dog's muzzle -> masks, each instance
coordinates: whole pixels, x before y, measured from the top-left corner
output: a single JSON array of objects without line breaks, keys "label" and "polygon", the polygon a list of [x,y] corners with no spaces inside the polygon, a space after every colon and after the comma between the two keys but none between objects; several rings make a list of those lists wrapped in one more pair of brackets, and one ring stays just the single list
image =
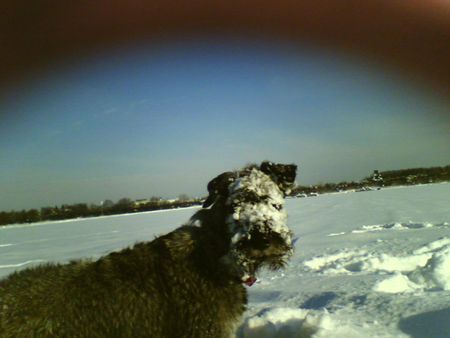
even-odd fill
[{"label": "dog's muzzle", "polygon": [[270,177],[257,169],[253,169],[249,175],[237,179],[230,187],[227,203],[231,208],[232,212],[227,220],[228,228],[231,238],[229,255],[236,265],[235,269],[245,284],[252,285],[256,280],[256,272],[265,265],[272,269],[277,269],[285,265],[292,254],[292,234],[287,225],[287,215],[284,209],[284,194]]}]

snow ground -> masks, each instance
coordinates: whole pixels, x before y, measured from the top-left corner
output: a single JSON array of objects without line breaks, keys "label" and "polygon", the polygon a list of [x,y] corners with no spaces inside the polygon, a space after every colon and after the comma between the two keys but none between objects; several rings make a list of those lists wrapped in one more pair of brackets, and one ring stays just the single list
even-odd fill
[{"label": "snow ground", "polygon": [[[331,194],[315,197],[286,200],[288,223],[295,235],[295,252],[290,264],[285,270],[277,272],[262,271],[256,284],[249,288],[249,305],[242,325],[237,332],[238,338],[291,337],[408,337],[417,338],[450,337],[450,183],[407,187],[400,187],[364,192]],[[67,261],[74,258],[89,257],[97,258],[107,253],[172,230],[189,219],[196,208],[176,210],[28,225],[0,227],[0,278],[16,270],[47,261]]]}]

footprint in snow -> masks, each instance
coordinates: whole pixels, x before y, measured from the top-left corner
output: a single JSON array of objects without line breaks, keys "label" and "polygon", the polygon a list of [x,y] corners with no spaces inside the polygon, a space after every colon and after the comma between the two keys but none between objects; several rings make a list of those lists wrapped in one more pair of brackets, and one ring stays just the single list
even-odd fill
[{"label": "footprint in snow", "polygon": [[450,290],[450,237],[444,237],[420,247],[404,255],[393,255],[384,252],[370,251],[366,249],[359,249],[353,250],[343,249],[327,255],[316,256],[303,262],[303,264],[309,271],[320,273],[326,275],[334,275],[345,274],[350,275],[360,273],[372,273],[382,275],[388,274],[390,276],[376,283],[373,289],[378,292],[395,293],[437,290]]}]

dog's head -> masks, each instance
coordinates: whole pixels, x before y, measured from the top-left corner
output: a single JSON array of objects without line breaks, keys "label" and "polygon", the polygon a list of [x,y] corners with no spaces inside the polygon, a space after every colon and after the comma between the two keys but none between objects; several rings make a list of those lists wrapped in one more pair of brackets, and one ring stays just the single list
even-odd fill
[{"label": "dog's head", "polygon": [[260,167],[260,170],[269,176],[278,186],[285,196],[290,194],[292,189],[295,187],[295,182],[297,166],[293,164],[286,165],[284,164],[278,164],[267,161],[263,161]]},{"label": "dog's head", "polygon": [[274,164],[270,162],[265,162],[259,167],[255,166],[249,167],[239,172],[221,174],[209,184],[208,188],[213,188],[214,197],[207,200],[209,205],[220,199],[229,212],[225,221],[230,237],[230,250],[224,259],[238,277],[249,286],[256,280],[255,276],[257,271],[264,266],[274,269],[282,268],[293,253],[292,242],[292,234],[287,225],[287,215],[284,208],[284,198],[287,191],[295,183],[296,165]]},{"label": "dog's head", "polygon": [[246,176],[254,169],[260,170],[271,178],[274,183],[276,184],[283,194],[285,196],[289,194],[295,185],[295,181],[297,166],[294,164],[278,164],[267,161],[263,161],[260,166],[255,165],[251,165],[245,168],[241,171],[233,172],[225,172],[216,177],[207,184],[208,194],[209,194],[202,207],[206,208],[214,204],[217,199],[221,197],[226,199],[229,194],[229,189],[233,182],[240,177]]}]

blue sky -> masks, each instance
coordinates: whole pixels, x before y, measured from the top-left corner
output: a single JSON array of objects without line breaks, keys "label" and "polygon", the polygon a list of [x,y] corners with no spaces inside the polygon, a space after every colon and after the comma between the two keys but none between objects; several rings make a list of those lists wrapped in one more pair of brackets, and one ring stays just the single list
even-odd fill
[{"label": "blue sky", "polygon": [[450,125],[447,119],[448,104],[428,90],[403,81],[399,75],[357,58],[311,47],[294,47],[282,43],[244,40],[210,40],[174,42],[153,45],[143,44],[123,47],[59,65],[19,88],[11,89],[0,102],[0,210],[19,209],[80,202],[97,203],[105,199],[117,200],[122,197],[143,198],[154,196],[175,197],[182,193],[194,196],[206,195],[206,182],[221,172],[266,159],[299,164],[299,184],[361,179],[375,169],[385,170],[411,167],[445,165],[450,163]]}]

